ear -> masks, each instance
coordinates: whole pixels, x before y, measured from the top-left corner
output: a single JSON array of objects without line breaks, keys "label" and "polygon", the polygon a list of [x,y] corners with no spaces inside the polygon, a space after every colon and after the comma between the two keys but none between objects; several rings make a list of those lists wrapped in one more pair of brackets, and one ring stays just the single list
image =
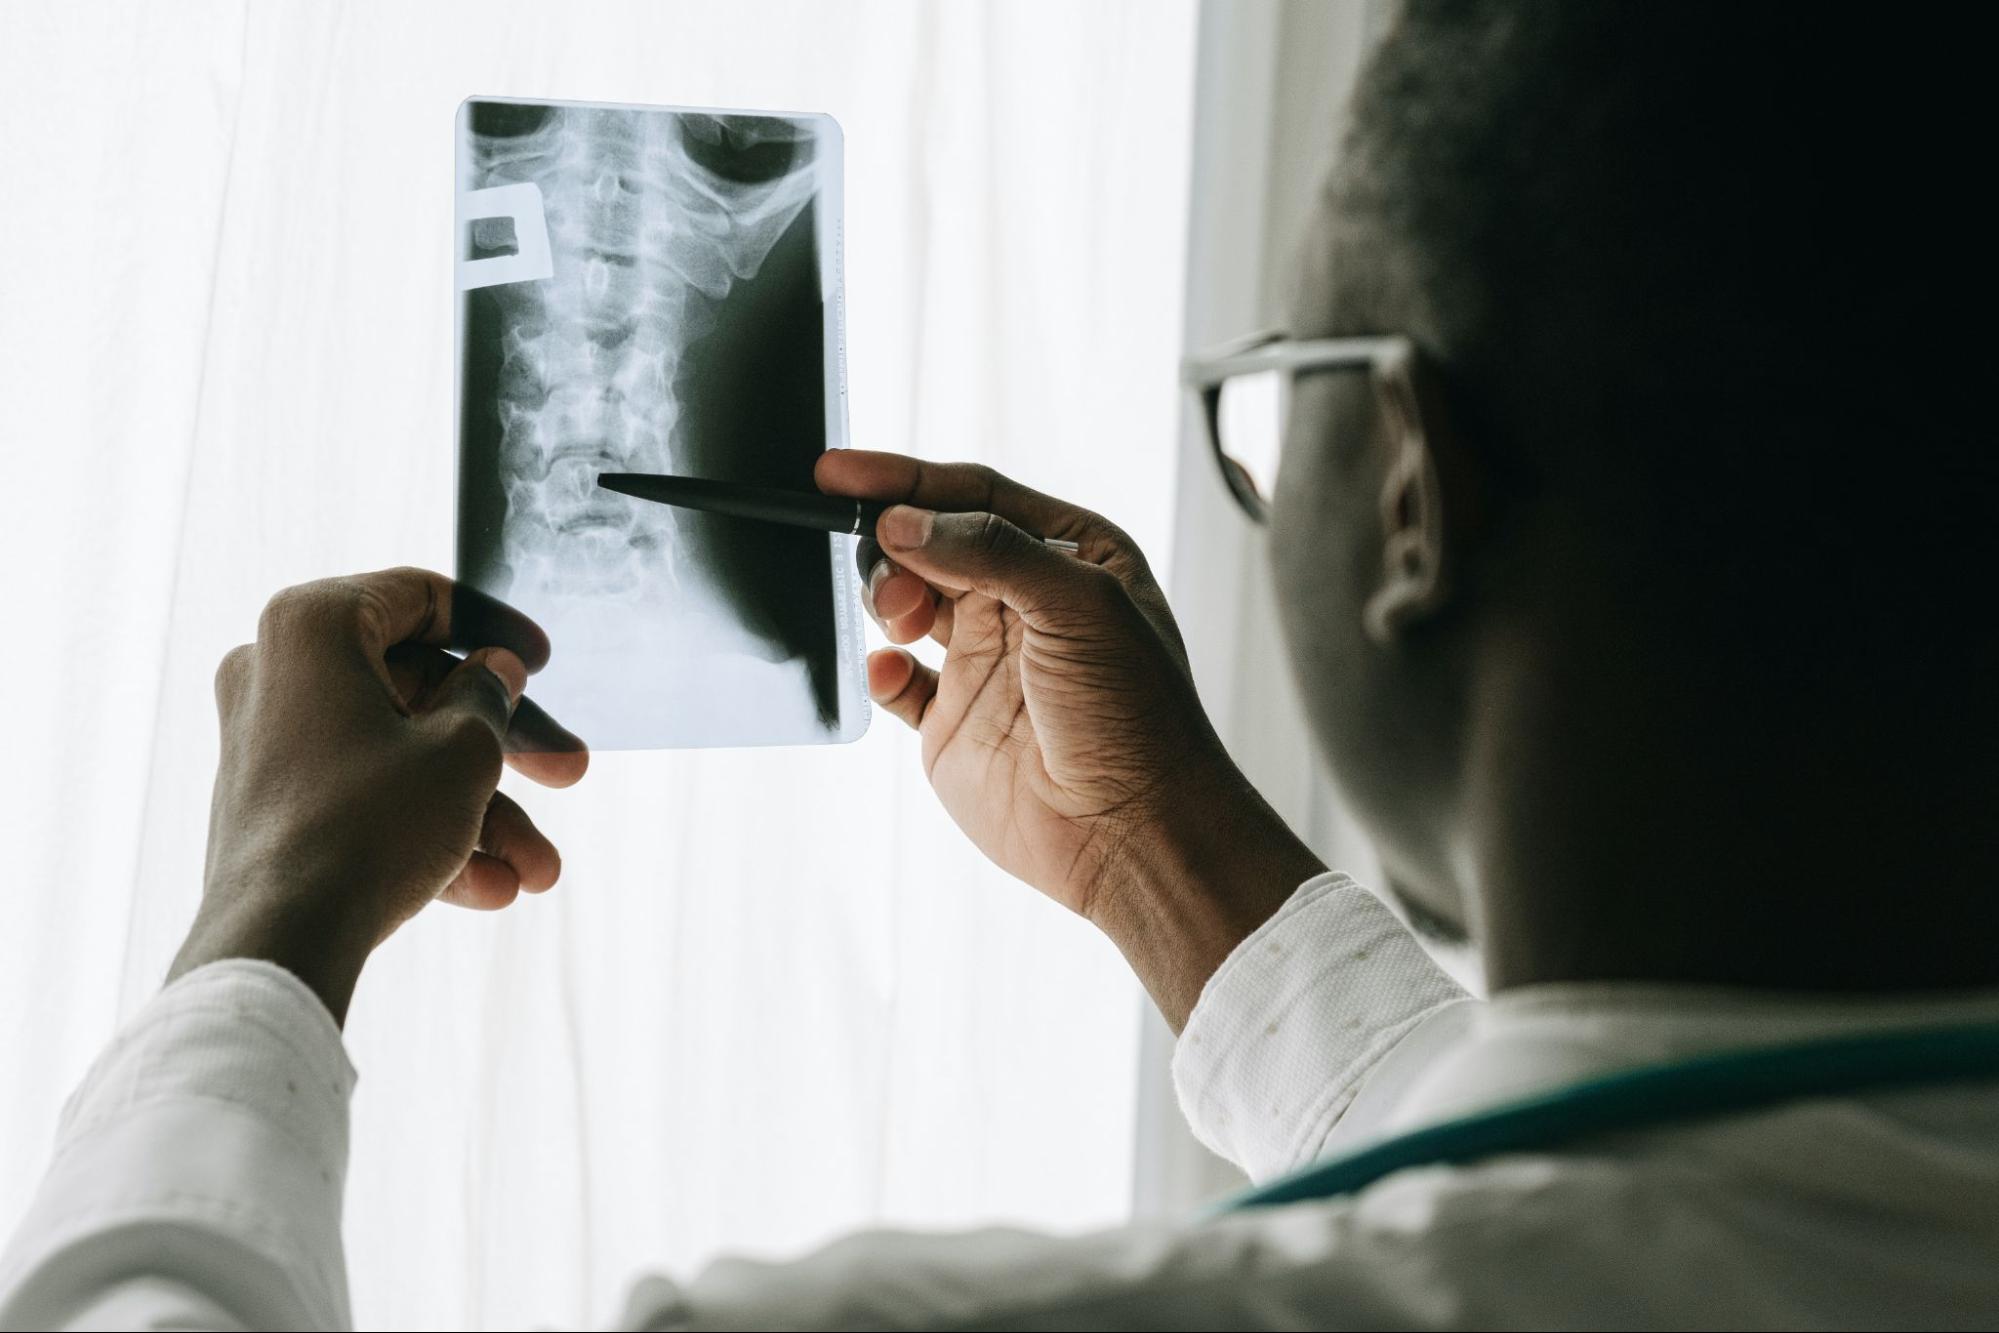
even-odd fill
[{"label": "ear", "polygon": [[1387,458],[1379,498],[1382,547],[1381,576],[1363,608],[1364,628],[1374,641],[1386,646],[1443,606],[1448,599],[1447,518],[1439,467],[1439,447],[1445,443],[1441,398],[1431,374],[1412,346],[1378,361],[1373,373]]}]

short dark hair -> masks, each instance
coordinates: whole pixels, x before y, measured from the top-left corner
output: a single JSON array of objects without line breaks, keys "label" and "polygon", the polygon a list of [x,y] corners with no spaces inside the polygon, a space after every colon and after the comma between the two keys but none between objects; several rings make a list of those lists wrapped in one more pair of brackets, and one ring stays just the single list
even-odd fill
[{"label": "short dark hair", "polygon": [[1967,319],[1987,316],[1991,239],[1980,239],[1990,156],[1971,61],[1987,44],[1948,30],[1962,11],[1586,0],[1410,0],[1358,86],[1352,130],[1333,186],[1342,239],[1332,265],[1343,314],[1362,322],[1395,319],[1441,361],[1469,433],[1525,477],[1595,484],[1624,540],[1649,540],[1655,558],[1732,560],[1728,546],[1759,530],[1836,583],[1910,577],[1882,553],[1944,539],[1973,552],[1998,513],[1990,432],[1971,396],[1991,335],[1964,342]]}]

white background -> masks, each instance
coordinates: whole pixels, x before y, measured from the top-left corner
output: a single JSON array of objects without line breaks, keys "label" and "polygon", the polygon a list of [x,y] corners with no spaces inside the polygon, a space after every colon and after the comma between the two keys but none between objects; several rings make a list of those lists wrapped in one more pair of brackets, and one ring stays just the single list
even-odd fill
[{"label": "white background", "polygon": [[[1072,3],[251,3],[50,3],[0,9],[0,441],[4,441],[0,688],[8,713],[0,775],[0,1217],[16,1217],[42,1166],[60,1100],[114,1025],[155,989],[197,897],[215,743],[209,677],[276,588],[319,575],[410,562],[449,567],[454,457],[451,405],[451,115],[467,93],[830,111],[846,127],[849,362],[854,440],[873,447],[979,460],[1109,512],[1165,562],[1172,503],[1195,20],[1191,0]],[[347,1235],[361,1323],[416,1327],[603,1321],[640,1267],[685,1271],[722,1247],[786,1253],[866,1221],[946,1225],[998,1217],[1066,1228],[1116,1221],[1131,1204],[1139,1000],[1115,953],[1084,927],[982,864],[933,806],[908,736],[881,718],[856,747],[768,752],[608,755],[569,793],[518,792],[567,853],[560,888],[492,919],[433,908],[389,944],[368,971],[348,1028],[360,1081]]]}]

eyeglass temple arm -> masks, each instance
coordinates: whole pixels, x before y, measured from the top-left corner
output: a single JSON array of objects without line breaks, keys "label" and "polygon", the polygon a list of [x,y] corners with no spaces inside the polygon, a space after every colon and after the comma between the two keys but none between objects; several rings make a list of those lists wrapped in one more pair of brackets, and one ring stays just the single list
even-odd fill
[{"label": "eyeglass temple arm", "polygon": [[1348,366],[1372,366],[1385,369],[1407,361],[1414,349],[1407,337],[1389,336],[1266,342],[1263,346],[1244,349],[1240,343],[1184,359],[1181,368],[1182,384],[1190,388],[1206,388],[1238,375],[1273,370],[1292,372]]}]

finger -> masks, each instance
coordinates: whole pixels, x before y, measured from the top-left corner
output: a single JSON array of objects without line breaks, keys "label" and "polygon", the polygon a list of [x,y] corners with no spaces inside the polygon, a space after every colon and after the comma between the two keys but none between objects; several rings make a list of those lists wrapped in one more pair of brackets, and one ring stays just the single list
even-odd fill
[{"label": "finger", "polygon": [[877,650],[869,655],[867,664],[870,695],[876,704],[913,728],[920,727],[928,707],[937,692],[938,674],[917,660],[913,655],[899,648]]},{"label": "finger", "polygon": [[951,643],[958,603],[954,599],[940,598],[937,602],[933,621],[928,632],[931,638],[940,645],[948,649]]},{"label": "finger", "polygon": [[858,538],[855,547],[855,562],[860,575],[864,602],[868,607],[870,615],[874,614],[872,603],[872,594],[874,583],[886,558],[878,542],[870,534]]},{"label": "finger", "polygon": [[[546,787],[567,787],[582,779],[589,765],[588,744],[560,724],[531,697],[523,696],[515,705],[504,739],[505,760],[510,767]],[[429,710],[437,689],[464,660],[439,648],[418,644],[404,644],[390,650],[385,660],[406,713],[415,714]]]},{"label": "finger", "polygon": [[884,624],[884,633],[893,644],[905,644],[914,642],[930,632],[935,622],[939,604],[926,588],[923,595],[914,608],[907,614]]},{"label": "finger", "polygon": [[571,786],[583,777],[589,765],[590,753],[585,742],[562,726],[530,697],[523,696],[516,705],[504,739],[505,760],[508,765],[540,785],[556,788]]},{"label": "finger", "polygon": [[1046,627],[1050,618],[1099,610],[1108,584],[1119,586],[1115,575],[1099,566],[1052,549],[1003,518],[989,513],[939,513],[900,504],[885,512],[879,525],[879,537],[890,558],[940,589],[977,593],[1005,603],[1033,626]]},{"label": "finger", "polygon": [[526,684],[526,669],[519,659],[505,648],[489,648],[470,653],[431,693],[427,708],[416,717],[462,771],[452,775],[457,779],[484,783],[489,789],[498,779],[511,716]]},{"label": "finger", "polygon": [[876,594],[877,613],[885,620],[896,620],[908,615],[925,605],[934,604],[937,595],[919,576],[885,562],[885,567],[895,571],[884,578]]},{"label": "finger", "polygon": [[870,616],[885,628],[889,623],[914,610],[919,600],[935,595],[922,580],[902,569],[886,556],[878,542],[873,537],[864,537],[856,545],[856,562],[862,576],[864,606]]},{"label": "finger", "polygon": [[405,712],[412,715],[424,711],[429,707],[437,689],[462,664],[463,658],[442,648],[415,642],[404,642],[388,649],[383,658],[398,701]]},{"label": "finger", "polygon": [[475,910],[499,910],[511,904],[517,896],[521,886],[514,868],[499,858],[475,851],[456,877],[439,895],[440,900]]},{"label": "finger", "polygon": [[383,658],[396,700],[407,713],[420,710],[430,693],[456,666],[460,659],[442,649],[414,643],[405,643],[389,649]]},{"label": "finger", "polygon": [[218,666],[214,682],[214,688],[219,713],[225,718],[232,712],[247,686],[254,669],[256,650],[252,645],[237,645],[225,654]]},{"label": "finger", "polygon": [[400,642],[416,642],[465,650],[494,646],[509,649],[531,673],[545,667],[550,655],[549,637],[530,618],[488,594],[428,570],[404,567],[355,576],[342,582],[350,586],[358,602],[364,647],[377,656]]},{"label": "finger", "polygon": [[[937,463],[893,453],[843,449],[825,452],[815,466],[815,482],[830,494],[899,502],[935,510],[994,513],[1040,536],[1100,543],[1116,531],[1106,520],[1084,508],[1031,489],[981,464]],[[1099,554],[1085,549],[1086,559],[1099,560]]]},{"label": "finger", "polygon": [[935,594],[922,579],[885,558],[877,566],[870,588],[871,610],[877,620],[885,624],[899,619],[916,610],[920,604],[932,601]]},{"label": "finger", "polygon": [[541,832],[524,809],[503,792],[495,792],[488,804],[478,843],[478,850],[509,865],[517,876],[519,889],[532,893],[543,892],[555,884],[561,872],[561,858],[553,843]]}]

